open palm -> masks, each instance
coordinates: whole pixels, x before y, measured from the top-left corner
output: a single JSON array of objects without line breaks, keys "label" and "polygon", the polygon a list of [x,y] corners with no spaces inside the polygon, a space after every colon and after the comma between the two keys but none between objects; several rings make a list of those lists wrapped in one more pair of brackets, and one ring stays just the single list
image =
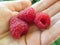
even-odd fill
[{"label": "open palm", "polygon": [[[34,7],[35,10],[37,10],[37,13],[38,11],[41,11],[46,13],[49,14],[50,17],[51,17],[51,24],[50,27],[48,29],[46,29],[47,30],[42,32],[34,24],[30,26],[28,33],[26,35],[23,35],[22,37],[20,37],[21,38],[16,40],[12,38],[9,33],[9,23],[8,24],[9,20],[12,16],[17,15],[19,11],[20,11],[31,5],[31,3],[29,1],[26,1],[26,0],[24,1],[24,3],[21,2],[22,1],[0,2],[0,45],[50,45],[50,44],[53,40],[55,40],[56,38],[58,38],[59,35],[60,35],[60,29],[59,28],[60,27],[60,16],[59,15],[60,15],[60,8],[59,7],[60,7],[59,3],[60,4],[60,1],[59,0],[44,0],[42,2],[39,2],[39,10],[37,10],[38,7],[37,6],[38,6],[38,5]],[[35,5],[32,5],[32,7]],[[28,2],[30,3],[28,4]],[[43,3],[43,2],[45,2]],[[54,39],[52,40],[52,39]],[[37,7],[37,8],[36,8]]]}]

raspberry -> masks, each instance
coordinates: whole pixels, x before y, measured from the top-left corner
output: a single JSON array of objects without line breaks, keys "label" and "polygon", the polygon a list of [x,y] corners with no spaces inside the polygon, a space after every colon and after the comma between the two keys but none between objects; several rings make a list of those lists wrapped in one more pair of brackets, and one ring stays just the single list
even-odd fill
[{"label": "raspberry", "polygon": [[10,20],[10,32],[13,38],[18,39],[23,33],[27,33],[28,29],[28,24],[25,22],[15,17],[12,17]]},{"label": "raspberry", "polygon": [[35,17],[35,10],[32,8],[28,8],[24,10],[20,12],[19,11],[18,18],[23,20],[29,23],[29,24],[33,23],[33,21]]},{"label": "raspberry", "polygon": [[47,29],[45,28],[49,27],[50,23],[50,18],[48,14],[42,12],[38,12],[40,13],[37,13],[34,21],[36,25],[39,29]]}]

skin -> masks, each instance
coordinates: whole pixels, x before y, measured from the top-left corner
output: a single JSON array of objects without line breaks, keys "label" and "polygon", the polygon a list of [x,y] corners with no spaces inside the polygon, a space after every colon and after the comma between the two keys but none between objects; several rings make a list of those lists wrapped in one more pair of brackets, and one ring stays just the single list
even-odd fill
[{"label": "skin", "polygon": [[58,1],[55,3],[50,7],[43,11],[43,12],[47,13],[51,18],[53,16],[60,11],[60,7],[59,9],[60,5],[59,6],[60,2],[60,1]]},{"label": "skin", "polygon": [[53,4],[57,2],[59,0],[42,0],[38,2],[31,6],[31,7],[35,9],[36,12],[39,12],[44,10],[51,6]]},{"label": "skin", "polygon": [[[20,2],[22,2],[25,3],[25,4],[23,4],[23,5],[26,5],[25,7],[23,6],[22,7],[26,8],[27,7],[31,5],[31,2],[29,4],[26,5],[26,3],[25,2],[29,2],[29,1],[26,1],[24,2],[24,1],[21,1],[19,2],[19,1],[13,1],[13,3],[11,2],[10,3],[7,3],[7,2],[3,2],[3,5],[2,2],[0,3],[0,23],[2,23],[2,24],[0,24],[0,35],[3,34],[4,32],[8,31],[9,26],[8,26],[9,25],[8,22],[9,22],[9,20],[12,16],[16,15],[18,12],[17,10],[19,9],[20,11],[21,9],[19,5],[22,5]],[[13,7],[14,7],[13,9],[7,7],[12,7],[12,5],[14,5]],[[13,10],[12,10],[17,8],[17,10]],[[18,9],[17,6],[19,6]],[[8,5],[5,4],[8,4]],[[20,3],[20,4],[19,3]],[[15,5],[16,4],[16,5]],[[19,5],[18,5],[19,4]],[[9,6],[8,5],[9,5]],[[11,5],[11,6],[10,6]],[[13,10],[13,11],[12,11]]]},{"label": "skin", "polygon": [[[60,26],[60,20],[58,21],[50,28],[42,33],[41,38],[42,38],[41,41],[42,42],[41,45],[49,45],[60,36],[60,28],[59,30]],[[44,40],[45,40],[45,41],[44,42]]]},{"label": "skin", "polygon": [[[60,7],[59,3],[60,4],[60,1],[58,1],[51,6],[45,10],[41,11],[47,13],[49,16],[52,17],[51,19],[51,22],[53,24],[56,23],[56,21],[58,21],[60,17],[58,18],[55,16],[55,17],[52,17],[52,16],[54,16],[54,14],[58,13],[60,11],[60,8],[57,8],[57,7]],[[45,40],[42,41],[42,40],[40,41],[37,35],[34,35],[33,36],[32,35],[30,36],[28,31],[27,37],[26,37],[27,43],[28,45],[40,45],[41,44],[42,45],[41,43],[43,43]],[[43,39],[43,36],[39,36],[40,38]],[[34,29],[37,28],[36,26],[35,28],[33,27],[31,30],[33,30],[33,28],[34,28]],[[54,9],[51,11],[52,8]],[[56,9],[55,6],[57,6]],[[51,14],[48,14],[48,13],[51,13]],[[39,30],[39,29],[36,29],[36,30]],[[52,13],[53,11],[54,13]],[[52,18],[54,18],[53,20]],[[34,36],[36,36],[35,38]],[[39,41],[37,42],[37,40]],[[48,29],[45,29],[48,30]],[[43,33],[41,34],[42,35]],[[49,12],[47,13],[47,12]],[[49,28],[51,28],[49,27]],[[36,41],[35,40],[36,39]],[[33,40],[31,41],[31,40]],[[32,42],[33,41],[33,43]],[[58,9],[58,10],[57,10]],[[55,11],[56,10],[56,11]],[[57,15],[58,15],[58,14]],[[56,20],[55,20],[56,19]],[[54,20],[54,21],[53,21]],[[33,34],[33,33],[32,33]],[[45,33],[44,34],[45,34]],[[48,34],[48,33],[47,33]],[[48,41],[48,40],[47,41]],[[36,43],[35,43],[36,42]],[[40,42],[40,43],[39,42]],[[38,43],[39,43],[39,44]]]},{"label": "skin", "polygon": [[55,16],[51,17],[51,22],[52,22],[50,26],[54,25],[59,19],[60,21],[60,13],[59,11],[56,15],[55,13]]},{"label": "skin", "polygon": [[29,30],[29,31],[26,36],[26,39],[27,45],[40,45],[41,43],[41,31],[39,31],[39,29],[34,25],[32,25]]},{"label": "skin", "polygon": [[[8,1],[4,2],[2,2],[0,3],[6,6],[6,7],[12,11],[20,11],[31,5],[31,1],[27,0],[20,0],[16,1],[13,1],[15,2],[11,1],[7,2]],[[29,3],[29,4],[28,5],[28,3]]]},{"label": "skin", "polygon": [[[54,10],[54,6],[55,5],[59,7],[60,7],[60,6],[58,6],[60,4],[60,1],[59,1],[57,2],[56,3],[47,9],[42,12],[46,12],[48,15],[49,13],[49,15],[51,18],[51,24],[49,28],[50,29],[45,30],[47,31],[42,32],[41,37],[41,45],[48,45],[54,41],[52,40],[56,40],[59,36],[60,34],[58,33],[60,33],[59,29],[60,30],[59,28],[60,24],[59,26],[60,21],[59,23],[60,18],[59,14],[60,16],[60,8],[57,8],[56,6]],[[57,10],[56,9],[59,9],[59,11]],[[52,12],[51,10],[52,8]],[[59,4],[58,5],[58,3],[59,3]],[[49,8],[50,8],[50,9],[49,10]],[[55,12],[55,10],[56,10],[56,11]],[[54,12],[54,13],[53,14],[53,12]],[[56,15],[56,13],[57,13],[57,14]],[[54,14],[55,14],[55,15],[54,16]]]},{"label": "skin", "polygon": [[[11,1],[10,3],[7,3],[7,2],[2,2],[0,3],[0,45],[17,45],[20,44],[20,45],[26,45],[26,43],[25,43],[25,36],[23,36],[19,40],[16,40],[11,37],[8,30],[9,29],[9,20],[11,17],[14,16],[18,14],[18,11],[22,10],[22,9],[26,8],[31,5],[31,2],[30,1],[14,1],[13,2]],[[26,3],[29,2],[29,4]],[[24,7],[24,8],[22,8],[22,7]],[[24,5],[24,6],[21,6]],[[13,10],[16,9],[16,10]],[[22,3],[24,3],[22,4]],[[13,6],[12,5],[13,5]],[[12,8],[13,7],[13,8]],[[21,7],[21,8],[20,7]]]},{"label": "skin", "polygon": [[[27,8],[23,6],[24,8],[20,8],[18,4],[20,4],[20,3],[18,3],[18,1],[15,2],[11,2],[7,4],[6,2],[2,2],[0,3],[0,17],[1,19],[0,19],[0,22],[1,24],[0,24],[0,45],[8,45],[9,44],[9,45],[43,45],[48,43],[48,45],[51,43],[49,40],[51,40],[51,42],[53,37],[55,37],[54,40],[59,36],[56,37],[56,35],[52,36],[52,34],[54,34],[53,32],[56,32],[57,31],[58,35],[60,34],[58,32],[60,32],[59,30],[59,27],[60,25],[59,24],[60,24],[60,21],[58,21],[60,19],[60,17],[59,18],[57,18],[60,14],[58,15],[58,13],[59,11],[58,11],[55,13],[55,11],[52,11],[52,12],[54,12],[53,14],[51,15],[51,23],[52,23],[50,28],[50,26],[48,30],[46,29],[46,31],[43,32],[39,31],[39,29],[35,25],[30,26],[28,33],[26,35],[23,35],[23,36],[16,40],[16,39],[13,39],[9,33],[8,28],[10,27],[8,26],[9,25],[8,22],[10,17],[14,16],[18,14],[18,11],[22,10],[22,9]],[[53,7],[54,8],[54,10],[58,10],[59,8],[57,9],[54,8],[54,4],[56,7],[57,5],[55,5],[56,3],[60,2],[59,0],[55,0],[53,1],[51,0],[52,1],[52,3],[51,2],[48,4],[45,2],[48,5],[45,5],[42,7],[43,4],[40,4],[41,6],[40,6],[41,8],[39,8],[39,10],[35,10],[37,13],[38,11],[42,11],[43,12],[44,11],[48,12],[48,11],[51,12],[52,9],[50,7]],[[58,31],[57,30],[53,31],[54,29],[58,29]],[[49,34],[51,36],[51,38],[49,38]],[[48,2],[48,0],[44,0]],[[37,7],[33,9],[37,9]],[[51,33],[48,32],[52,31]],[[31,7],[34,7],[34,6],[31,6]],[[60,5],[60,3],[58,5]],[[46,34],[48,34],[47,36]],[[16,5],[15,5],[16,2]],[[48,39],[48,40],[45,40]],[[12,5],[14,5],[12,6]],[[16,7],[16,6],[18,6]],[[17,8],[19,8],[17,9]],[[44,38],[44,37],[46,37]],[[49,0],[50,1],[50,0]],[[42,3],[42,2],[41,2]],[[30,3],[31,4],[31,3]],[[30,6],[30,5],[29,5]],[[41,10],[40,10],[41,9]],[[51,9],[51,10],[50,10]],[[4,13],[3,13],[4,12]],[[50,15],[50,14],[49,14]],[[56,14],[56,15],[55,15]],[[57,16],[56,16],[57,15]],[[53,16],[53,17],[52,17]],[[55,16],[55,17],[54,16]],[[45,42],[46,41],[46,42]],[[48,43],[49,42],[49,43]]]},{"label": "skin", "polygon": [[25,36],[23,36],[19,39],[18,40],[14,39],[9,35],[6,36],[2,39],[0,41],[0,45],[26,45],[25,40]]}]

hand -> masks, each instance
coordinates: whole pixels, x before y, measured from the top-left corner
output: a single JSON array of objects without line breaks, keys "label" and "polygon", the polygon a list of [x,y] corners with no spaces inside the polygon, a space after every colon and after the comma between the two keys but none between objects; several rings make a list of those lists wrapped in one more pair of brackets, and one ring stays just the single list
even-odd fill
[{"label": "hand", "polygon": [[[18,11],[20,11],[20,9],[17,10],[14,10],[14,8],[12,8],[13,7],[12,4],[13,2],[12,3],[9,3],[10,5],[6,5],[7,3],[3,3],[3,4],[1,4],[1,6],[0,6],[1,8],[0,9],[1,9],[1,14],[2,14],[2,16],[0,15],[1,18],[5,19],[3,21],[0,21],[1,22],[1,26],[0,27],[1,27],[0,33],[1,32],[1,36],[2,37],[0,41],[0,45],[8,45],[9,44],[9,45],[26,45],[27,44],[27,45],[39,45],[42,44],[42,45],[46,44],[47,45],[48,41],[52,39],[49,39],[49,36],[50,34],[52,35],[53,34],[53,30],[55,30],[55,32],[57,32],[59,34],[58,32],[59,32],[59,30],[58,31],[56,31],[56,29],[59,29],[59,27],[60,25],[59,25],[60,23],[56,23],[56,22],[60,22],[58,21],[60,19],[59,14],[60,14],[59,10],[60,11],[60,8],[59,9],[60,5],[59,4],[60,4],[60,1],[54,0],[53,1],[51,0],[48,1],[48,0],[42,1],[41,3],[37,3],[40,4],[40,8],[38,7],[39,10],[36,10],[36,12],[41,11],[48,13],[50,17],[52,17],[51,19],[51,22],[52,24],[51,24],[51,27],[49,27],[49,29],[46,29],[47,30],[41,33],[41,31],[39,31],[39,29],[35,25],[33,25],[30,27],[29,32],[27,33],[27,35],[24,35],[24,36],[20,37],[20,39],[17,40],[15,40],[10,36],[9,32],[7,32],[8,30],[4,30],[8,28],[8,21],[7,20],[9,20],[9,19],[11,16],[13,16],[18,13]],[[31,7],[33,7],[34,9],[37,9],[37,8],[35,8],[35,7],[39,6],[39,5],[36,6],[36,5],[33,5]],[[52,33],[49,34],[50,30],[52,30]],[[45,40],[47,38],[48,40],[47,41]],[[47,32],[47,36],[46,36],[46,32]],[[49,4],[47,2],[50,2]],[[54,35],[54,37],[57,35]],[[52,1],[51,3],[50,1]],[[54,12],[53,14],[52,12]],[[57,14],[57,16],[55,14]],[[57,17],[59,17],[58,19]],[[2,29],[4,29],[3,31]],[[50,36],[53,37],[53,36]],[[43,3],[41,4],[41,3]],[[46,5],[46,4],[48,4]],[[9,6],[11,6],[9,7]],[[5,12],[3,13],[3,12]],[[7,17],[7,16],[9,16]],[[2,23],[4,23],[2,24]],[[4,24],[6,24],[4,25]],[[58,27],[56,28],[56,27]],[[44,2],[44,3],[43,2]],[[45,5],[44,4],[45,4]],[[35,7],[34,6],[35,6]],[[11,8],[10,7],[11,7]],[[19,8],[19,7],[18,7]],[[23,8],[24,9],[24,8]],[[41,9],[41,10],[40,9]],[[59,13],[59,14],[58,13]],[[4,16],[5,15],[5,16]],[[52,17],[53,16],[53,17]],[[7,22],[7,23],[6,23]],[[56,23],[56,24],[55,24]],[[57,26],[56,26],[57,25]],[[55,29],[54,29],[55,28]],[[49,34],[49,35],[48,34]],[[45,37],[45,38],[44,38]],[[56,39],[56,38],[55,38]],[[45,41],[46,41],[46,42]]]},{"label": "hand", "polygon": [[[0,24],[1,22],[0,27],[0,35],[5,32],[7,31],[9,26],[8,27],[8,22],[10,18],[18,13],[18,11],[20,11],[27,7],[31,5],[31,2],[28,0],[27,1],[23,0],[25,1],[21,0],[19,1],[12,1],[8,2],[10,1],[6,2],[0,2]],[[29,3],[29,4],[28,5],[28,3]]]},{"label": "hand", "polygon": [[[26,8],[31,5],[31,2],[28,0],[22,0],[18,1],[13,1],[7,2],[9,1],[5,2],[0,2],[0,45],[8,45],[9,42],[12,42],[10,41],[15,42],[10,44],[9,45],[16,43],[15,44],[18,42],[14,43],[16,42],[14,40],[12,41],[13,37],[12,39],[11,36],[9,36],[9,30],[8,32],[9,27],[9,23],[8,23],[10,18],[15,15],[19,13],[18,12]],[[23,44],[26,42],[24,41],[24,37],[20,39],[18,43],[19,43]],[[25,42],[24,43],[22,43],[20,42]],[[10,39],[11,38],[11,41]],[[1,41],[1,39],[2,39],[2,40]],[[23,41],[20,41],[21,40]],[[4,42],[3,43],[3,41],[4,41]]]}]

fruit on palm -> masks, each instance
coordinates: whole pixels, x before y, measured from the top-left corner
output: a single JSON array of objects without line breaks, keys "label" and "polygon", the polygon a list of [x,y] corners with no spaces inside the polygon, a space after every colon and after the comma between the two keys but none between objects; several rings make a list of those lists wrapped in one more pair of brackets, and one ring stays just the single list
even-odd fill
[{"label": "fruit on palm", "polygon": [[[6,2],[0,2],[1,4],[0,4],[0,36],[2,33],[5,33],[6,31],[8,31],[9,28],[9,20],[11,17],[14,16],[15,14],[13,14],[13,12],[11,10],[14,10],[16,6],[17,10],[22,10],[22,7],[25,8],[31,5],[31,2],[30,1],[26,1],[24,2],[24,0],[23,1],[12,1],[12,2],[8,3],[8,2],[6,3]],[[26,4],[26,2],[30,2],[30,3]],[[25,6],[22,6],[22,5],[25,5]],[[14,7],[13,5],[15,5]],[[21,8],[19,8],[20,6]],[[10,11],[9,9],[11,9]],[[22,3],[24,3],[22,4]],[[21,2],[21,3],[20,3]],[[7,3],[8,3],[8,4]],[[21,6],[22,6],[22,7]],[[9,8],[9,9],[8,9]],[[4,12],[4,13],[3,13]]]}]

